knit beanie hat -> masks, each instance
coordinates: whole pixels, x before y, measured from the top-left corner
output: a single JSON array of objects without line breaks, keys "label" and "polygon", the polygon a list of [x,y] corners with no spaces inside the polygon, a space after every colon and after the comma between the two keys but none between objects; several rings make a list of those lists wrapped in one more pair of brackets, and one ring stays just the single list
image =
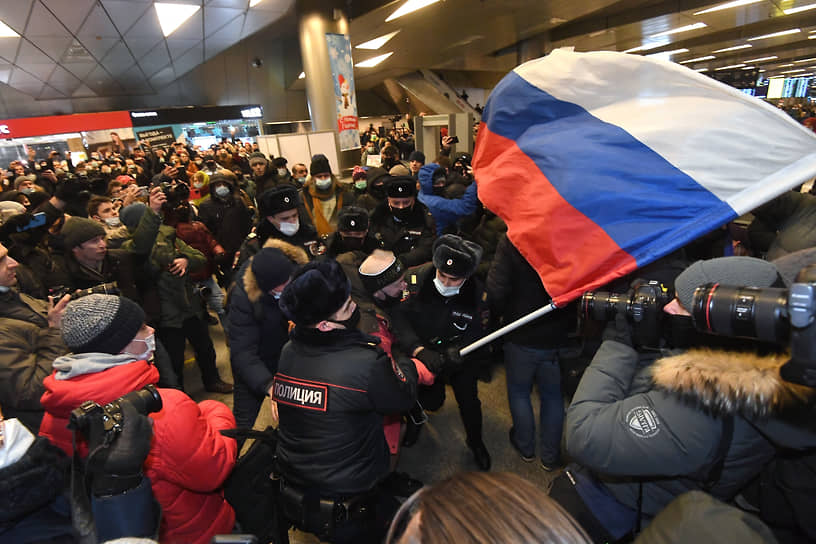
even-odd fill
[{"label": "knit beanie hat", "polygon": [[433,264],[436,269],[448,275],[461,278],[471,276],[475,271],[481,260],[483,249],[477,244],[452,234],[445,234],[435,241],[433,247]]},{"label": "knit beanie hat", "polygon": [[421,163],[424,165],[426,161],[426,158],[423,152],[418,150],[414,150],[409,156],[409,162],[412,161],[416,161]]},{"label": "knit beanie hat", "polygon": [[267,293],[274,288],[286,282],[290,277],[296,268],[296,265],[280,250],[276,248],[262,248],[253,258],[250,266],[258,285],[263,292]]},{"label": "knit beanie hat", "polygon": [[332,316],[344,305],[349,296],[351,288],[350,282],[340,265],[334,260],[320,260],[307,263],[296,272],[283,292],[279,302],[280,308],[287,317],[297,325],[313,325]]},{"label": "knit beanie hat", "polygon": [[13,201],[0,201],[0,225],[13,216],[25,213],[26,209],[23,205],[17,202]]},{"label": "knit beanie hat", "polygon": [[325,155],[317,154],[312,157],[312,161],[310,167],[310,172],[311,176],[315,176],[319,174],[331,174],[331,169],[330,164],[328,159]]},{"label": "knit beanie hat", "polygon": [[78,299],[69,303],[65,310],[61,325],[62,338],[67,346],[75,353],[95,352],[113,354],[118,354],[131,342],[145,322],[145,314],[141,307],[128,298],[110,295],[92,294]]},{"label": "knit beanie hat", "polygon": [[265,164],[268,162],[266,156],[261,152],[256,151],[249,155],[248,160],[250,165],[262,163]]},{"label": "knit beanie hat", "polygon": [[358,274],[364,286],[369,293],[372,294],[398,280],[405,272],[406,268],[400,259],[397,258],[391,251],[376,249],[363,261],[358,270]]},{"label": "knit beanie hat", "polygon": [[127,206],[121,210],[119,216],[122,223],[131,231],[137,227],[148,207],[143,202],[137,202]]},{"label": "knit beanie hat", "polygon": [[724,257],[697,261],[680,273],[675,280],[675,293],[679,301],[687,311],[691,311],[694,291],[700,286],[711,283],[736,286],[769,287],[775,284],[784,285],[775,265],[769,262],[757,258],[736,256],[734,257]]},{"label": "knit beanie hat", "polygon": [[104,226],[97,221],[80,217],[70,217],[61,230],[65,249],[69,250],[99,236],[105,237],[106,233]]}]

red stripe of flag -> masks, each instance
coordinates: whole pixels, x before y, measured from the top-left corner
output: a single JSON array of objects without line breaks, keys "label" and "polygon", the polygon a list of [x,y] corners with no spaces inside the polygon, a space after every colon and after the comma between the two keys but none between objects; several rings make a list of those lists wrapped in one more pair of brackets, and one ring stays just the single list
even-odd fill
[{"label": "red stripe of flag", "polygon": [[[539,274],[546,289],[558,306],[563,306],[586,291],[603,285],[636,269],[636,260],[625,251],[600,227],[565,200],[530,158],[512,140],[489,131],[486,124],[481,123],[473,163],[478,186],[478,195],[483,204],[507,222],[509,239]],[[514,179],[512,186],[501,180]]]}]

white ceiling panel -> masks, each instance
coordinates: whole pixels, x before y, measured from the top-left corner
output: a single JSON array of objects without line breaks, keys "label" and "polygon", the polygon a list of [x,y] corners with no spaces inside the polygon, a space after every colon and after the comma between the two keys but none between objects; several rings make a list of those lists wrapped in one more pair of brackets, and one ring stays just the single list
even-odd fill
[{"label": "white ceiling panel", "polygon": [[65,27],[72,33],[76,33],[97,1],[95,0],[72,0],[68,2],[64,0],[40,0],[44,5],[48,7]]},{"label": "white ceiling panel", "polygon": [[168,66],[150,78],[149,82],[151,86],[155,89],[161,89],[166,86],[173,82],[176,78],[175,74],[172,67]]},{"label": "white ceiling panel", "polygon": [[139,58],[138,61],[144,73],[149,77],[153,75],[170,64],[170,59],[165,42],[163,41],[147,54]]},{"label": "white ceiling panel", "polygon": [[23,70],[19,68],[15,68],[12,73],[9,83],[10,85],[15,87],[33,85],[37,84],[42,85],[42,83],[39,79]]},{"label": "white ceiling panel", "polygon": [[15,30],[18,34],[23,35],[27,20],[32,6],[33,0],[4,0],[0,2],[0,20]]},{"label": "white ceiling panel", "polygon": [[101,63],[111,74],[116,75],[120,73],[124,69],[134,64],[135,60],[123,42],[120,41],[115,45],[101,61]]},{"label": "white ceiling panel", "polygon": [[50,58],[28,41],[24,40],[20,45],[18,54],[15,60],[15,64],[21,66],[28,63],[41,64],[52,62],[52,59]]},{"label": "white ceiling panel", "polygon": [[80,84],[80,79],[70,72],[60,66],[57,66],[51,75],[47,82],[51,85],[56,87],[60,85],[71,84]]},{"label": "white ceiling panel", "polygon": [[233,41],[225,41],[205,40],[205,59],[208,60],[235,44]]},{"label": "white ceiling panel", "polygon": [[202,11],[200,8],[194,15],[189,18],[168,37],[168,39],[192,39],[200,41],[204,38],[203,29],[203,20]]},{"label": "white ceiling panel", "polygon": [[14,65],[8,64],[0,64],[0,82],[7,83]]},{"label": "white ceiling panel", "polygon": [[0,40],[0,57],[13,62],[17,55],[17,51],[22,40],[22,38],[4,38]]},{"label": "white ceiling panel", "polygon": [[204,37],[209,36],[216,31],[237,17],[243,14],[243,11],[239,9],[204,7]]},{"label": "white ceiling panel", "polygon": [[46,85],[42,89],[42,91],[38,97],[39,100],[44,100],[64,98],[69,93],[65,93],[61,91]]},{"label": "white ceiling panel", "polygon": [[119,31],[124,34],[141,18],[148,9],[152,9],[152,5],[138,2],[115,0],[102,0],[102,4],[111,20]]},{"label": "white ceiling panel", "polygon": [[119,33],[101,6],[97,5],[91,12],[80,29],[77,35],[81,38],[93,37],[110,38],[119,38]]},{"label": "white ceiling panel", "polygon": [[174,59],[173,66],[176,74],[179,77],[188,72],[203,62],[203,58],[204,50],[203,46],[199,45],[190,50],[178,59]]},{"label": "white ceiling panel", "polygon": [[161,42],[164,46],[163,40],[151,38],[126,37],[125,40],[126,44],[135,58],[139,61],[144,57]]},{"label": "white ceiling panel", "polygon": [[166,40],[171,56],[174,60],[179,58],[188,51],[200,43],[200,40],[190,39],[177,39],[172,36]]},{"label": "white ceiling panel", "polygon": [[207,6],[218,7],[225,7],[239,9],[247,9],[249,2],[248,0],[210,0],[207,2]]},{"label": "white ceiling panel", "polygon": [[120,40],[115,38],[96,38],[92,36],[85,36],[82,40],[82,44],[91,55],[96,59],[103,59],[108,53]]},{"label": "white ceiling panel", "polygon": [[76,63],[65,64],[64,67],[80,80],[83,80],[99,65],[95,62],[78,62]]},{"label": "white ceiling panel", "polygon": [[111,76],[101,65],[97,65],[97,67],[88,74],[83,80],[87,84],[93,88],[106,85],[111,82]]},{"label": "white ceiling panel", "polygon": [[36,97],[41,91],[43,87],[42,83],[36,84],[21,84],[17,83],[12,85],[15,89],[26,94]]},{"label": "white ceiling panel", "polygon": [[158,40],[164,38],[155,9],[148,9],[144,14],[127,32],[125,36],[127,40],[131,37],[145,39],[154,39]]},{"label": "white ceiling panel", "polygon": [[25,32],[25,37],[50,36],[71,36],[68,32],[55,16],[39,2],[35,2]]},{"label": "white ceiling panel", "polygon": [[26,36],[30,41],[47,55],[58,62],[61,59],[67,48],[72,44],[72,37],[33,37],[33,38]]},{"label": "white ceiling panel", "polygon": [[250,11],[265,10],[270,10],[280,12],[282,13],[287,11],[291,8],[294,3],[294,0],[263,0],[255,6],[252,7]]},{"label": "white ceiling panel", "polygon": [[43,81],[47,81],[53,72],[57,64],[53,63],[39,64],[26,64],[25,70],[39,79]]},{"label": "white ceiling panel", "polygon": [[98,95],[86,85],[82,84],[77,90],[72,93],[72,97],[94,97]]},{"label": "white ceiling panel", "polygon": [[282,13],[277,11],[261,10],[262,11],[251,11],[247,14],[241,34],[241,38],[245,38],[259,31],[278,19],[279,19]]}]

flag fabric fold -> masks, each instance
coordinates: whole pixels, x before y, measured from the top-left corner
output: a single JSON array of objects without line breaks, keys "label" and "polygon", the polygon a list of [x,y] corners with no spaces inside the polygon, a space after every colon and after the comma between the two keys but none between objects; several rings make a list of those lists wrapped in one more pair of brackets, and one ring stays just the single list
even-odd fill
[{"label": "flag fabric fold", "polygon": [[563,305],[586,291],[605,284],[667,254],[816,175],[816,136],[770,105],[680,65],[666,61],[613,52],[577,53],[558,49],[547,56],[518,66],[495,87],[485,107],[473,163],[480,201],[508,223],[508,237],[537,271],[556,304]]}]

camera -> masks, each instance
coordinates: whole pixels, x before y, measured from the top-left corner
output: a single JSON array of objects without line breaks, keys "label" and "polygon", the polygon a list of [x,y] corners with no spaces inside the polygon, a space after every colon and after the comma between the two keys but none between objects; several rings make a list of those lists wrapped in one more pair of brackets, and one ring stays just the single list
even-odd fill
[{"label": "camera", "polygon": [[75,290],[63,285],[56,286],[49,289],[49,296],[53,297],[55,301],[59,300],[66,295],[71,295],[73,301],[74,300],[93,294],[119,295],[120,293],[117,282],[112,282],[100,284],[84,290]]},{"label": "camera", "polygon": [[695,328],[701,331],[731,337],[743,337],[790,346],[791,358],[780,370],[784,380],[812,387],[816,386],[816,292],[816,265],[810,265],[800,271],[790,289],[780,288],[762,288],[708,284],[699,287],[694,291],[691,313]]},{"label": "camera", "polygon": [[671,301],[673,297],[672,293],[660,282],[653,280],[648,281],[638,280],[627,293],[614,293],[602,291],[588,292],[583,294],[580,304],[580,310],[583,317],[600,321],[607,321],[615,318],[616,313],[623,313],[629,321],[633,322],[633,340],[638,346],[659,347],[660,336],[662,331],[663,307]]},{"label": "camera", "polygon": [[122,405],[129,403],[141,414],[145,415],[161,410],[163,403],[157,388],[151,384],[139,390],[126,394],[103,406],[93,401],[86,401],[70,413],[69,428],[81,432],[88,440],[91,427],[94,423],[101,423],[105,436],[106,443],[110,443],[122,429],[123,420]]},{"label": "camera", "polygon": [[168,182],[160,182],[158,185],[166,196],[168,204],[188,200],[190,195],[190,190],[188,185],[182,182],[177,182],[175,185]]}]

